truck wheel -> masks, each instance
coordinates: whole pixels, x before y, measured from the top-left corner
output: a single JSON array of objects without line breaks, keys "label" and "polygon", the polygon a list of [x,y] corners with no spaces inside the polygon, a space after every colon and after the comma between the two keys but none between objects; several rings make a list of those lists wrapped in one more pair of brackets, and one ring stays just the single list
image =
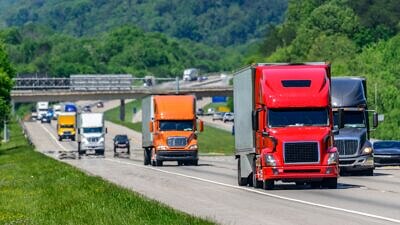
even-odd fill
[{"label": "truck wheel", "polygon": [[373,169],[369,169],[367,170],[366,170],[362,173],[366,176],[373,176]]},{"label": "truck wheel", "polygon": [[144,165],[149,165],[150,163],[150,150],[149,150],[146,148],[144,148]]},{"label": "truck wheel", "polygon": [[159,160],[155,160],[155,163],[157,167],[162,166],[163,166],[163,161]]},{"label": "truck wheel", "polygon": [[62,141],[62,137],[60,135],[58,138],[58,141]]},{"label": "truck wheel", "polygon": [[197,160],[193,160],[191,163],[192,165],[197,166],[198,166],[198,158]]},{"label": "truck wheel", "polygon": [[238,162],[237,166],[237,170],[238,174],[237,173],[238,181],[238,185],[241,186],[246,186],[248,184],[248,180],[246,176],[246,178],[242,178],[241,175],[241,167],[240,156],[237,161]]},{"label": "truck wheel", "polygon": [[252,168],[253,173],[252,171],[252,179],[253,187],[255,188],[259,188],[263,187],[263,182],[258,180],[257,181],[256,174],[256,164],[254,159],[253,163]]},{"label": "truck wheel", "polygon": [[104,150],[95,150],[96,155],[100,155],[104,156]]},{"label": "truck wheel", "polygon": [[322,182],[322,187],[324,187],[332,189],[336,189],[337,187],[337,179],[336,177],[334,178],[325,178]]},{"label": "truck wheel", "polygon": [[264,180],[263,182],[263,186],[262,184],[264,190],[272,190],[274,187],[274,180]]},{"label": "truck wheel", "polygon": [[75,136],[72,136],[71,139],[73,141],[75,141]]},{"label": "truck wheel", "polygon": [[128,147],[127,150],[127,154],[130,155],[130,147]]},{"label": "truck wheel", "polygon": [[311,189],[312,188],[320,188],[321,186],[321,182],[319,181],[312,181],[314,182],[310,182]]}]

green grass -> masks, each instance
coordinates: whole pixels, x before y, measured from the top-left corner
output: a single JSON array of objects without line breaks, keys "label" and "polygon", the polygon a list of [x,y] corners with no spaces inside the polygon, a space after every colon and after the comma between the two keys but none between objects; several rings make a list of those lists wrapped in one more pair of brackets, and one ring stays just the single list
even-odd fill
[{"label": "green grass", "polygon": [[[234,155],[234,138],[231,133],[224,130],[219,129],[209,126],[204,126],[204,132],[199,134],[199,142],[200,154],[213,154]],[[119,118],[119,106],[109,110],[105,112],[105,116],[106,120],[110,121],[117,124],[124,126],[136,131],[141,132],[142,126],[142,122],[137,122],[133,123],[128,121],[120,121]],[[133,102],[128,104],[133,104],[138,101]],[[133,106],[130,106],[130,109],[132,109]],[[127,116],[126,118],[132,118]]]},{"label": "green grass", "polygon": [[214,154],[233,155],[235,147],[234,146],[234,136],[229,132],[209,126],[204,126],[204,131],[200,133],[198,137],[198,141],[200,152],[200,153],[207,154]]},{"label": "green grass", "polygon": [[141,108],[141,100],[136,100],[125,104],[125,121],[121,121],[119,117],[120,113],[120,107],[119,106],[115,108],[109,110],[105,112],[105,119],[114,123],[127,127],[136,131],[141,132],[141,122],[138,122],[132,123],[133,109],[133,107],[136,107],[137,113]]},{"label": "green grass", "polygon": [[176,211],[169,207],[122,188],[96,177],[89,176],[75,168],[47,157],[37,152],[33,151],[33,147],[29,145],[22,134],[18,125],[14,123],[11,126],[12,137],[10,142],[0,146],[0,224],[39,224],[43,225],[50,224],[214,224],[211,222]]}]

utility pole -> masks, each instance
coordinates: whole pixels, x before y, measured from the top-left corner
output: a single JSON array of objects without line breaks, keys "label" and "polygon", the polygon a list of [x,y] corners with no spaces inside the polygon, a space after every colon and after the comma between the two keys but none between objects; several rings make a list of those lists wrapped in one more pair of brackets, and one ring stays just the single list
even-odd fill
[{"label": "utility pole", "polygon": [[8,132],[6,119],[3,120],[4,125],[3,138],[3,142],[7,142],[9,141],[8,138]]},{"label": "utility pole", "polygon": [[377,113],[377,84],[376,82],[374,86],[375,90],[375,110]]}]

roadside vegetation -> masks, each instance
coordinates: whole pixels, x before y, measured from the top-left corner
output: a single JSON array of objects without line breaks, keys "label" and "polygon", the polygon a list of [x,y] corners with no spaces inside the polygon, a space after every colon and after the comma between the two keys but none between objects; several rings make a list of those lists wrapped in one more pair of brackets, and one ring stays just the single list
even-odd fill
[{"label": "roadside vegetation", "polygon": [[32,146],[28,144],[17,123],[11,123],[11,141],[0,146],[0,224],[122,224],[214,224],[209,221],[201,219],[176,211],[171,208],[105,181],[98,177],[89,176],[71,166],[54,160],[34,151]]},{"label": "roadside vegetation", "polygon": [[[288,9],[283,23],[271,29],[259,48],[259,54],[255,54],[247,59],[247,63],[260,61],[273,62],[294,62],[317,61],[328,61],[332,63],[332,76],[362,76],[367,78],[368,103],[370,109],[377,109],[378,113],[385,115],[385,119],[371,135],[377,139],[400,139],[400,134],[398,130],[400,126],[400,77],[399,73],[400,29],[398,22],[400,18],[398,7],[398,1],[394,0],[379,1],[375,0],[360,0],[356,1],[342,0],[330,0],[324,1],[305,0],[301,1],[289,1]],[[378,99],[375,103],[375,93]]]},{"label": "roadside vegetation", "polygon": [[[210,126],[204,126],[204,131],[199,134],[199,142],[200,154],[212,154],[233,155],[234,149],[234,138],[231,133],[220,129],[214,128]],[[105,119],[109,121],[129,128],[138,132],[141,132],[142,126],[142,122],[131,123],[132,108],[135,104],[137,107],[140,103],[140,101],[134,101],[125,105],[126,109],[126,121],[120,121],[119,116],[119,106],[115,108],[109,110],[105,112]],[[130,111],[131,115],[127,116]]]}]

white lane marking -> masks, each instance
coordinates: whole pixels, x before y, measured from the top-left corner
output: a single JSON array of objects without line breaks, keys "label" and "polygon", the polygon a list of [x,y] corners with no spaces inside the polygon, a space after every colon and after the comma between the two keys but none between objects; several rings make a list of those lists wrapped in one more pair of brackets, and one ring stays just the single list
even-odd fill
[{"label": "white lane marking", "polygon": [[366,213],[358,211],[341,208],[336,207],[302,200],[281,196],[253,189],[223,183],[210,180],[193,176],[163,170],[156,168],[132,163],[118,160],[114,159],[105,158],[104,160],[130,165],[138,167],[152,170],[157,171],[164,173],[183,177],[195,180],[197,180],[222,186],[229,187],[235,189],[251,192],[279,199],[298,203],[308,205],[324,208],[347,213],[359,215],[382,220],[388,221],[400,224],[400,220],[392,218]]},{"label": "white lane marking", "polygon": [[42,127],[50,136],[55,142],[59,147],[60,145],[60,149],[61,148],[65,151],[71,151],[67,149],[63,146],[63,144],[62,146],[55,136],[53,136],[53,134],[42,124],[40,124]]}]

